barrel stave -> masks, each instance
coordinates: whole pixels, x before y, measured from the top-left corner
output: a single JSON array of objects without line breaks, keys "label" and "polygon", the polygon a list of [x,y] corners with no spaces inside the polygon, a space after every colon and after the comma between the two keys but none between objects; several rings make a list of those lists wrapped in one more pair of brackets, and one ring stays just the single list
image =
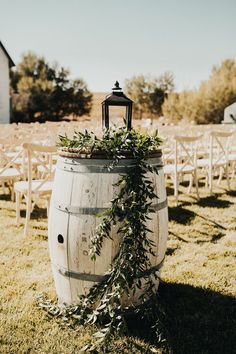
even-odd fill
[{"label": "barrel stave", "polygon": [[[49,223],[49,246],[56,289],[60,302],[71,303],[76,303],[79,294],[86,294],[91,286],[96,283],[96,276],[103,275],[109,268],[119,249],[121,235],[117,234],[118,225],[113,225],[111,232],[112,240],[105,238],[100,255],[93,262],[89,253],[89,247],[91,239],[102,219],[97,216],[97,212],[103,211],[111,206],[111,200],[117,195],[119,187],[113,185],[120,180],[120,174],[127,173],[127,169],[135,164],[135,160],[122,160],[114,170],[108,171],[107,166],[107,160],[100,160],[59,158],[57,166],[51,204]],[[158,265],[164,258],[166,248],[168,216],[167,208],[164,204],[166,200],[166,194],[164,176],[160,158],[153,158],[148,162],[160,166],[158,174],[147,173],[147,177],[151,179],[158,197],[152,200],[153,205],[163,204],[162,209],[148,215],[152,219],[147,221],[147,227],[154,232],[147,235],[155,244],[154,251],[158,256],[148,255],[152,266]],[[128,297],[124,297],[123,306],[133,303],[138,303],[138,298],[145,287],[145,280],[142,280],[143,289]],[[64,244],[59,243],[57,238],[60,233],[64,236]],[[81,274],[89,275],[88,279],[80,278]],[[156,281],[156,289],[160,282]]]}]

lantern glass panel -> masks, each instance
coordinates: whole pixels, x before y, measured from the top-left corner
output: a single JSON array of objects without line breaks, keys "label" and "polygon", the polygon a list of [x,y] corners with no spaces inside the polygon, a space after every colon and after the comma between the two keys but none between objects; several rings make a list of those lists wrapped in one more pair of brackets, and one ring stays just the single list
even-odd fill
[{"label": "lantern glass panel", "polygon": [[119,126],[119,127],[124,125],[124,119],[126,116],[126,107],[124,106],[109,106],[109,123],[110,127],[115,126],[113,125]]}]

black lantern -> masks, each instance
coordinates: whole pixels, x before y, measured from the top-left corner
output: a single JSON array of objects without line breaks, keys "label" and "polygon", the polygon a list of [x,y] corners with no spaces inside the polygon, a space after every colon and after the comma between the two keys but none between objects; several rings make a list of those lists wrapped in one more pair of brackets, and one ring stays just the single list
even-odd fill
[{"label": "black lantern", "polygon": [[103,128],[109,128],[109,106],[124,106],[126,107],[126,111],[125,118],[127,126],[127,129],[130,130],[132,126],[131,124],[132,118],[132,107],[133,101],[131,100],[126,96],[124,94],[119,86],[119,82],[117,80],[113,89],[112,87],[112,93],[106,97],[106,98],[102,103],[102,122]]}]

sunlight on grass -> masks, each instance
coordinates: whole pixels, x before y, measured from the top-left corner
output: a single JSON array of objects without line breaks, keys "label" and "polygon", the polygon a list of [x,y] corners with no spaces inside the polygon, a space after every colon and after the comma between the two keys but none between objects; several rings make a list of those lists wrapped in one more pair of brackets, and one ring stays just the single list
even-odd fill
[{"label": "sunlight on grass", "polygon": [[[165,314],[164,321],[172,351],[179,354],[204,353],[236,353],[236,342],[234,332],[236,324],[236,270],[235,266],[236,246],[236,183],[232,184],[233,192],[228,192],[222,188],[217,189],[215,194],[211,198],[205,189],[201,188],[201,201],[196,202],[194,195],[186,196],[181,193],[179,206],[175,208],[173,195],[169,195],[169,236],[167,254],[162,273],[162,281],[159,292],[159,300]],[[47,220],[44,205],[37,206],[32,215],[30,236],[23,239],[23,225],[25,213],[22,209],[20,226],[15,225],[15,206],[8,195],[0,195],[0,230],[1,263],[0,272],[1,276],[0,309],[0,353],[61,353],[65,354],[78,353],[90,337],[89,329],[81,328],[75,330],[68,328],[61,329],[57,320],[48,318],[45,312],[38,309],[36,305],[36,296],[40,293],[44,293],[51,299],[56,299],[50,263],[47,241]],[[130,336],[126,338],[114,338],[113,353],[164,353],[164,349],[155,349],[155,344],[148,336],[148,322],[144,329],[141,320],[136,319],[136,324],[130,324]]]}]

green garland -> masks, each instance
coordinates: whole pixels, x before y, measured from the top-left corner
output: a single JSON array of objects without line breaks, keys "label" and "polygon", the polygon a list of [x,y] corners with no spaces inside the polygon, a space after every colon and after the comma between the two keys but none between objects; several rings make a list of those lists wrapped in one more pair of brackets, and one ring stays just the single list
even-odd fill
[{"label": "green garland", "polygon": [[147,271],[152,267],[149,258],[149,254],[155,255],[153,251],[154,244],[148,237],[148,233],[153,232],[146,227],[146,223],[149,218],[148,214],[152,212],[152,199],[157,197],[152,183],[147,176],[147,172],[157,173],[154,167],[147,163],[147,159],[152,152],[156,151],[161,142],[156,133],[151,136],[124,128],[106,130],[102,139],[98,139],[93,133],[87,133],[76,132],[71,140],[66,136],[59,136],[59,147],[68,151],[75,151],[91,156],[103,151],[107,158],[112,159],[113,163],[108,168],[112,169],[127,151],[131,157],[135,159],[136,163],[126,175],[122,175],[116,186],[120,187],[119,192],[112,201],[111,208],[107,210],[105,214],[96,215],[103,218],[91,242],[91,257],[94,261],[100,254],[104,239],[111,238],[111,227],[117,224],[120,241],[119,251],[103,281],[93,286],[86,296],[80,296],[78,306],[68,307],[67,316],[80,324],[97,324],[98,331],[94,334],[96,338],[95,345],[88,344],[83,350],[90,351],[97,349],[106,352],[112,336],[116,334],[127,334],[125,312],[121,306],[121,300],[124,295],[128,296],[141,287],[141,278],[145,280],[145,290],[140,299],[142,305],[155,294],[156,273]]}]

